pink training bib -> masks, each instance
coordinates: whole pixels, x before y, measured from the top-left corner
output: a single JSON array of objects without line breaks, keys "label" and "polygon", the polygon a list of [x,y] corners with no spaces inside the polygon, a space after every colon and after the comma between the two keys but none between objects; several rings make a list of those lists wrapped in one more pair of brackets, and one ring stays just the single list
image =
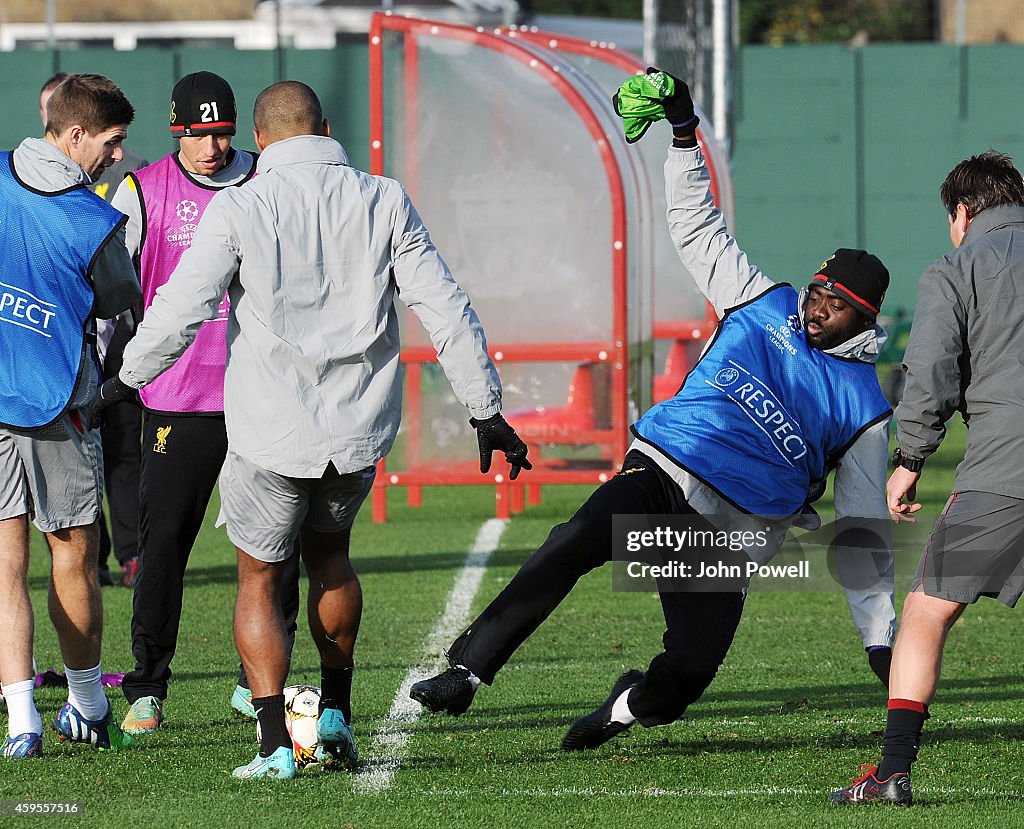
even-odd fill
[{"label": "pink training bib", "polygon": [[[172,154],[132,174],[139,188],[145,224],[141,260],[143,301],[145,310],[149,308],[158,288],[168,280],[184,253],[190,246],[198,223],[210,201],[219,189],[198,184],[185,174]],[[141,398],[147,409],[164,412],[201,413],[223,412],[223,390],[226,359],[226,326],[229,313],[229,301],[226,294],[219,305],[217,317],[202,324],[195,340],[172,367],[140,391]]]}]

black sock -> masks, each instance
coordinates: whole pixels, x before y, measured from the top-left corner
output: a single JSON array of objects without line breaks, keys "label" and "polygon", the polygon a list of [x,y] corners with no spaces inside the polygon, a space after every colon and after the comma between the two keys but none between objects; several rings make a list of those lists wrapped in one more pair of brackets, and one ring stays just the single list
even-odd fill
[{"label": "black sock", "polygon": [[281,747],[292,747],[292,742],[285,725],[285,707],[283,694],[252,699],[261,733],[259,756],[264,758],[268,757]]},{"label": "black sock", "polygon": [[892,648],[885,646],[872,646],[866,649],[870,668],[882,683],[886,689],[888,689],[892,658]]},{"label": "black sock", "polygon": [[916,761],[924,722],[928,718],[927,705],[913,701],[890,699],[881,763],[876,776],[881,781],[887,780],[895,773],[909,773],[912,763]]},{"label": "black sock", "polygon": [[327,707],[341,710],[346,722],[351,725],[351,690],[353,674],[353,667],[338,669],[321,666],[321,689],[320,710],[321,714]]}]

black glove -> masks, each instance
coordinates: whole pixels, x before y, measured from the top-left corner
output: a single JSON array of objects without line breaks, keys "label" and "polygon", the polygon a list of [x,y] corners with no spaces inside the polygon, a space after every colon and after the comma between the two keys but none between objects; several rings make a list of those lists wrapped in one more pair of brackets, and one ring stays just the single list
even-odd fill
[{"label": "black glove", "polygon": [[490,470],[493,450],[500,450],[504,452],[506,460],[511,464],[512,468],[509,476],[511,480],[515,480],[522,469],[530,470],[533,466],[527,457],[528,447],[519,437],[515,431],[499,413],[484,420],[470,419],[470,425],[476,428],[480,455],[480,471],[485,474]]},{"label": "black glove", "polygon": [[[686,133],[695,132],[700,121],[699,117],[695,115],[694,106],[690,91],[687,84],[680,79],[669,73],[665,72],[674,82],[674,91],[672,95],[664,98],[662,102],[666,118],[674,129],[679,129]],[[662,71],[650,66],[646,72],[650,74]]]},{"label": "black glove", "polygon": [[94,429],[99,427],[102,422],[102,414],[105,409],[117,403],[134,399],[138,390],[122,382],[119,377],[115,376],[102,383],[91,400],[91,414],[89,428]]},{"label": "black glove", "polygon": [[878,646],[867,649],[869,666],[882,683],[885,688],[889,689],[889,679],[892,657],[892,648],[885,646]]}]

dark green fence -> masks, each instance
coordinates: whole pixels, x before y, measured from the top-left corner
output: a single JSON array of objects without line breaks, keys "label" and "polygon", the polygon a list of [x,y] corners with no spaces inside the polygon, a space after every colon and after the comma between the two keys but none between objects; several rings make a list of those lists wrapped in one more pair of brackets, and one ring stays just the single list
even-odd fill
[{"label": "dark green fence", "polygon": [[[737,209],[736,236],[755,262],[776,278],[802,283],[834,247],[867,247],[889,265],[893,279],[885,310],[912,310],[917,280],[925,266],[950,248],[946,218],[936,195],[946,172],[960,159],[995,146],[1024,163],[1024,46],[1007,45],[960,47],[928,44],[900,44],[848,49],[840,46],[746,47],[737,56],[733,166]],[[0,54],[0,104],[7,116],[0,123],[0,147],[14,146],[25,134],[40,134],[36,92],[53,70],[94,71],[109,75],[124,88],[139,112],[130,133],[130,146],[153,160],[173,149],[166,127],[169,92],[180,75],[203,68],[220,73],[234,85],[241,119],[237,146],[252,149],[251,110],[257,92],[278,78],[279,56],[284,76],[307,82],[320,93],[335,136],[345,145],[356,167],[368,166],[368,74],[366,45],[355,43],[326,50],[238,51],[220,48],[146,47],[127,53],[96,47],[53,53],[35,50]]]},{"label": "dark green fence", "polygon": [[[129,131],[129,146],[152,161],[175,148],[168,131],[169,98],[176,79],[192,71],[207,70],[220,74],[230,82],[236,94],[239,116],[239,129],[235,144],[242,149],[253,149],[251,113],[255,98],[263,88],[278,79],[276,51],[242,51],[219,48],[179,47],[175,48],[143,47],[126,53],[107,48],[86,48],[52,53],[37,50],[0,53],[0,104],[7,115],[0,123],[0,147],[13,147],[26,135],[41,135],[37,95],[40,87],[54,71],[95,72],[107,75],[121,86],[137,110],[136,119]],[[331,50],[284,50],[282,57],[285,77],[308,83],[320,96],[334,136],[347,148],[354,165],[365,169],[369,162],[368,139],[368,81],[367,48],[364,44],[351,44]]]},{"label": "dark green fence", "polygon": [[938,189],[947,172],[960,160],[994,146],[1024,164],[1024,47],[1007,45],[961,47],[927,44],[900,44],[847,49],[839,46],[744,48],[739,57],[735,101],[734,179],[737,209],[736,235],[755,262],[774,277],[802,283],[835,247],[865,247],[881,257],[893,275],[885,310],[913,309],[917,280],[924,268],[951,248],[946,217],[938,199]]}]

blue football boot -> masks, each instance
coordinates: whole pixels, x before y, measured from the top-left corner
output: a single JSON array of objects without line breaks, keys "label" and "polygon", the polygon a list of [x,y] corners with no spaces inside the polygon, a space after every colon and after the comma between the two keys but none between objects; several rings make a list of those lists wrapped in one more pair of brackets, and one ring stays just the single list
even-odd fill
[{"label": "blue football boot", "polygon": [[100,750],[117,750],[133,744],[132,737],[123,733],[112,717],[112,709],[108,706],[107,714],[101,719],[94,721],[86,719],[78,710],[67,702],[54,720],[53,727],[61,741],[90,744]]},{"label": "blue football boot", "polygon": [[317,724],[318,745],[315,754],[315,760],[327,768],[342,768],[353,769],[358,765],[359,757],[354,738],[351,730],[340,710],[327,707],[319,716]]},{"label": "blue football boot", "polygon": [[252,690],[237,684],[232,695],[230,704],[235,713],[240,716],[252,720],[256,720],[256,714],[252,702]]},{"label": "blue football boot", "polygon": [[11,759],[23,759],[43,756],[41,734],[28,732],[19,735],[7,738],[0,752],[0,756]]},{"label": "blue football boot", "polygon": [[279,747],[270,756],[265,758],[258,755],[246,765],[235,768],[232,773],[233,777],[240,779],[288,780],[296,777],[296,765],[293,751],[291,747]]}]

